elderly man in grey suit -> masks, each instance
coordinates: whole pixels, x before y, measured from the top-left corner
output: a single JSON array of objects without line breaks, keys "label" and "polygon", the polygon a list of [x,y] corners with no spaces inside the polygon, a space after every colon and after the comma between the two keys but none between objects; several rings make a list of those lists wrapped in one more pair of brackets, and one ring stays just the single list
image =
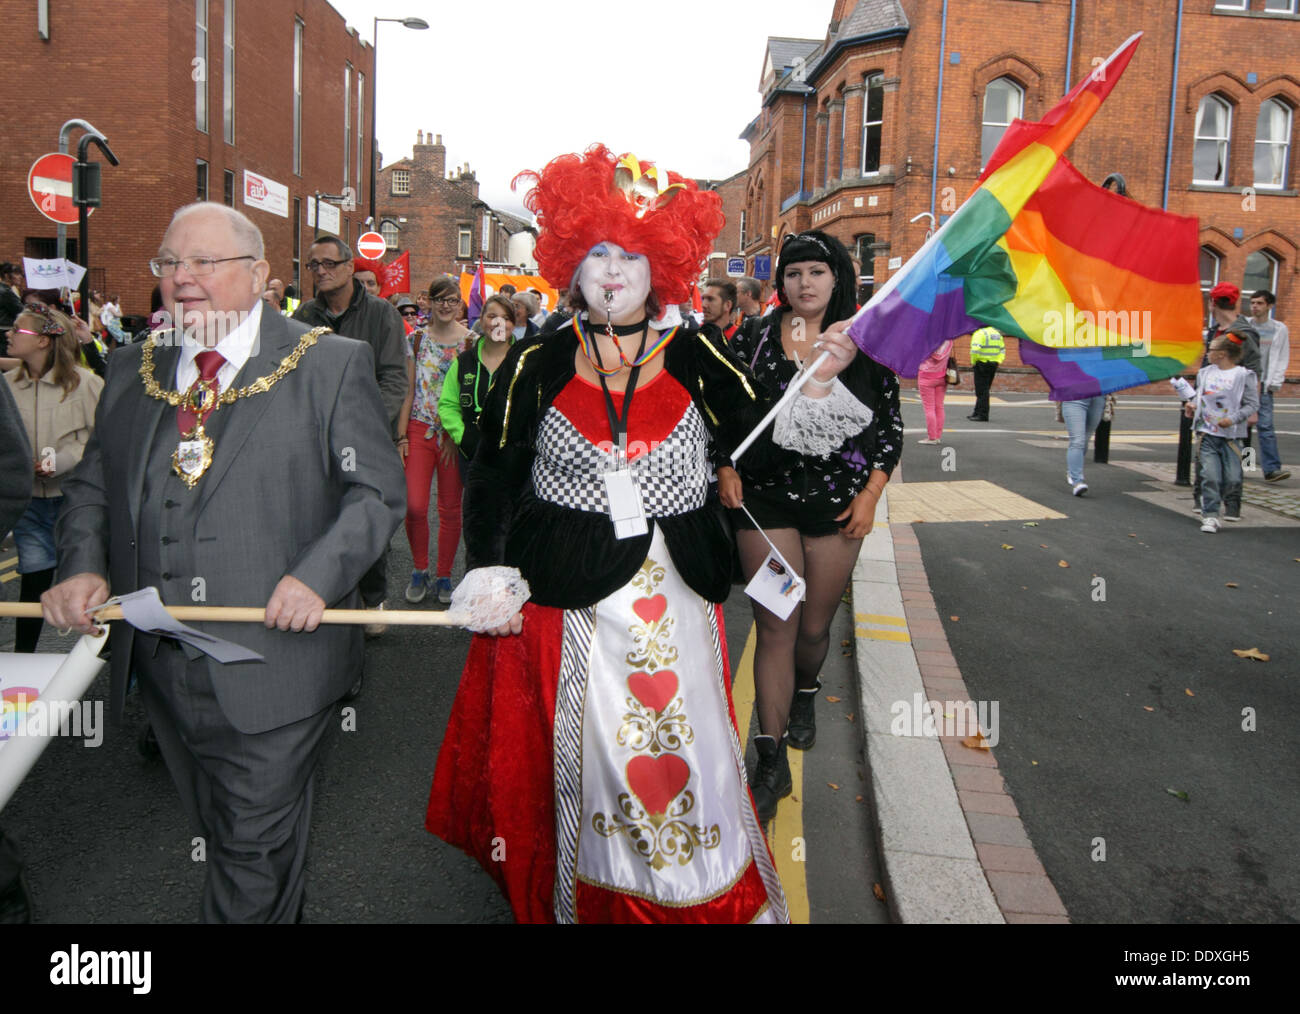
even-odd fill
[{"label": "elderly man in grey suit", "polygon": [[146,709],[183,802],[205,841],[207,869],[201,916],[208,922],[289,922],[301,917],[314,773],[336,715],[334,704],[352,683],[363,661],[360,628],[319,625],[325,607],[357,608],[357,583],[404,518],[404,477],[376,384],[370,346],[304,326],[262,309],[267,270],[261,234],[243,214],[222,205],[201,203],[177,211],[150,266],[161,279],[164,304],[184,320],[184,329],[115,351],[97,411],[95,433],[78,468],[64,486],[65,506],[57,526],[60,582],[43,596],[46,618],[55,625],[90,629],[86,610],[115,594],[155,585],[166,604],[266,605],[265,624],[221,624],[206,629],[264,655],[264,661],[224,665],[175,640],[114,625],[111,690],[114,713],[120,717],[132,664],[138,672]]}]

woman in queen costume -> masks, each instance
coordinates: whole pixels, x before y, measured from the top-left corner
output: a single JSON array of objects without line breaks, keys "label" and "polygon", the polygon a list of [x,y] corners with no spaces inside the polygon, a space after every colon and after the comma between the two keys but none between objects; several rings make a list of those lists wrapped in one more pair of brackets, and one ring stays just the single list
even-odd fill
[{"label": "woman in queen costume", "polygon": [[[499,370],[481,420],[482,439],[466,484],[465,529],[469,570],[456,599],[487,598],[526,579],[531,599],[506,624],[475,635],[438,761],[426,821],[429,830],[469,853],[497,880],[520,922],[786,922],[785,899],[746,785],[742,746],[735,725],[721,605],[730,591],[731,545],[717,504],[707,496],[711,462],[721,464],[769,408],[744,365],[720,343],[658,315],[685,298],[723,221],[718,197],[683,178],[598,145],[520,177],[534,185],[525,202],[540,218],[536,258],[548,282],[570,288],[576,313],[563,327],[517,344]],[[832,353],[777,421],[786,449],[762,438],[746,455],[749,470],[778,469],[802,448],[800,433],[861,430],[870,413],[834,378],[857,353],[845,335],[827,335],[823,346]]]}]

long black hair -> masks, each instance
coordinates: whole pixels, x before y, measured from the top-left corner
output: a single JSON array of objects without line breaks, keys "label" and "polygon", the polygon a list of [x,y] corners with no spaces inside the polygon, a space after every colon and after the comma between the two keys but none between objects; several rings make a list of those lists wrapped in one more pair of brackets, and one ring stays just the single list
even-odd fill
[{"label": "long black hair", "polygon": [[784,289],[784,272],[788,264],[812,261],[825,263],[832,269],[835,284],[822,321],[822,327],[850,318],[856,311],[857,281],[850,256],[844,246],[835,238],[819,230],[810,230],[796,234],[789,234],[783,242],[777,262],[776,285],[779,302],[782,308],[789,309],[790,304]]}]

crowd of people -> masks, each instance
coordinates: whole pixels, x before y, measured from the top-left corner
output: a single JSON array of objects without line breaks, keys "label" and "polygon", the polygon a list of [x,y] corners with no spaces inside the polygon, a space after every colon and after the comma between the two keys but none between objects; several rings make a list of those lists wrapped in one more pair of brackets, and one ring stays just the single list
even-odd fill
[{"label": "crowd of people", "polygon": [[[12,264],[0,264],[0,330],[7,341],[0,426],[11,425],[32,467],[0,489],[18,549],[22,600],[41,600],[49,623],[85,632],[108,595],[155,585],[166,603],[190,602],[193,578],[202,576],[209,605],[265,604],[265,623],[210,629],[261,654],[258,664],[222,665],[183,641],[112,626],[111,703],[118,717],[134,684],[189,817],[208,843],[204,921],[295,921],[302,915],[314,776],[340,699],[361,692],[362,630],[320,624],[326,606],[374,610],[366,635],[383,633],[391,537],[403,523],[413,561],[405,601],[453,602],[453,566],[463,541],[465,601],[502,602],[527,582],[528,602],[475,628],[429,797],[426,827],[481,861],[522,921],[785,921],[786,902],[762,828],[792,786],[787,750],[814,748],[818,690],[832,619],[904,443],[898,378],[854,347],[840,326],[857,310],[859,269],[838,240],[816,229],[788,236],[779,251],[770,306],[754,278],[707,280],[694,308],[691,287],[722,221],[718,196],[671,172],[656,193],[629,185],[627,163],[599,145],[524,176],[540,229],[536,260],[563,301],[547,308],[532,290],[492,292],[471,320],[457,280],[441,276],[416,295],[379,296],[379,269],[332,235],[309,247],[310,299],[271,276],[259,230],[235,209],[204,202],[178,210],[149,266],[158,281],[147,341],[131,339],[117,298],[95,300],[89,322],[60,310],[58,293],[22,292]],[[1240,441],[1256,413],[1266,479],[1284,478],[1272,428],[1271,401],[1284,376],[1289,340],[1266,291],[1252,297],[1253,323],[1235,313],[1240,292],[1215,289],[1216,322],[1196,385],[1176,383],[1200,434],[1199,506],[1206,532],[1240,509]],[[757,630],[755,766],[746,771],[745,731],[734,725],[722,603],[740,581],[750,588]],[[957,366],[947,342],[920,367],[928,444],[943,435],[943,397]],[[1063,404],[1071,491],[1083,494],[1083,447],[1106,407],[1100,398]],[[1005,347],[993,328],[975,334],[976,419],[988,420],[988,392]],[[16,650],[34,651],[42,621],[18,621]],[[778,402],[777,420],[738,459],[734,452]],[[14,852],[0,834],[0,901]],[[437,503],[437,546],[431,546],[430,507]]]}]

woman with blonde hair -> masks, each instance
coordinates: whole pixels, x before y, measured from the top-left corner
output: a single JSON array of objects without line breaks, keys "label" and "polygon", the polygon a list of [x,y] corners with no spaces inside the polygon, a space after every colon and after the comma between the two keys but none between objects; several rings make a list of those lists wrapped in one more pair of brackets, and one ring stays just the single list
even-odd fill
[{"label": "woman with blonde hair", "polygon": [[[101,378],[77,364],[78,344],[73,321],[61,312],[29,303],[8,333],[9,351],[20,363],[4,375],[17,403],[33,453],[33,494],[29,506],[14,529],[21,578],[20,601],[35,602],[51,586],[56,566],[54,527],[62,502],[60,479],[79,463],[94,426],[95,409],[104,384]],[[15,651],[34,652],[44,622],[38,618],[17,620]]]}]

